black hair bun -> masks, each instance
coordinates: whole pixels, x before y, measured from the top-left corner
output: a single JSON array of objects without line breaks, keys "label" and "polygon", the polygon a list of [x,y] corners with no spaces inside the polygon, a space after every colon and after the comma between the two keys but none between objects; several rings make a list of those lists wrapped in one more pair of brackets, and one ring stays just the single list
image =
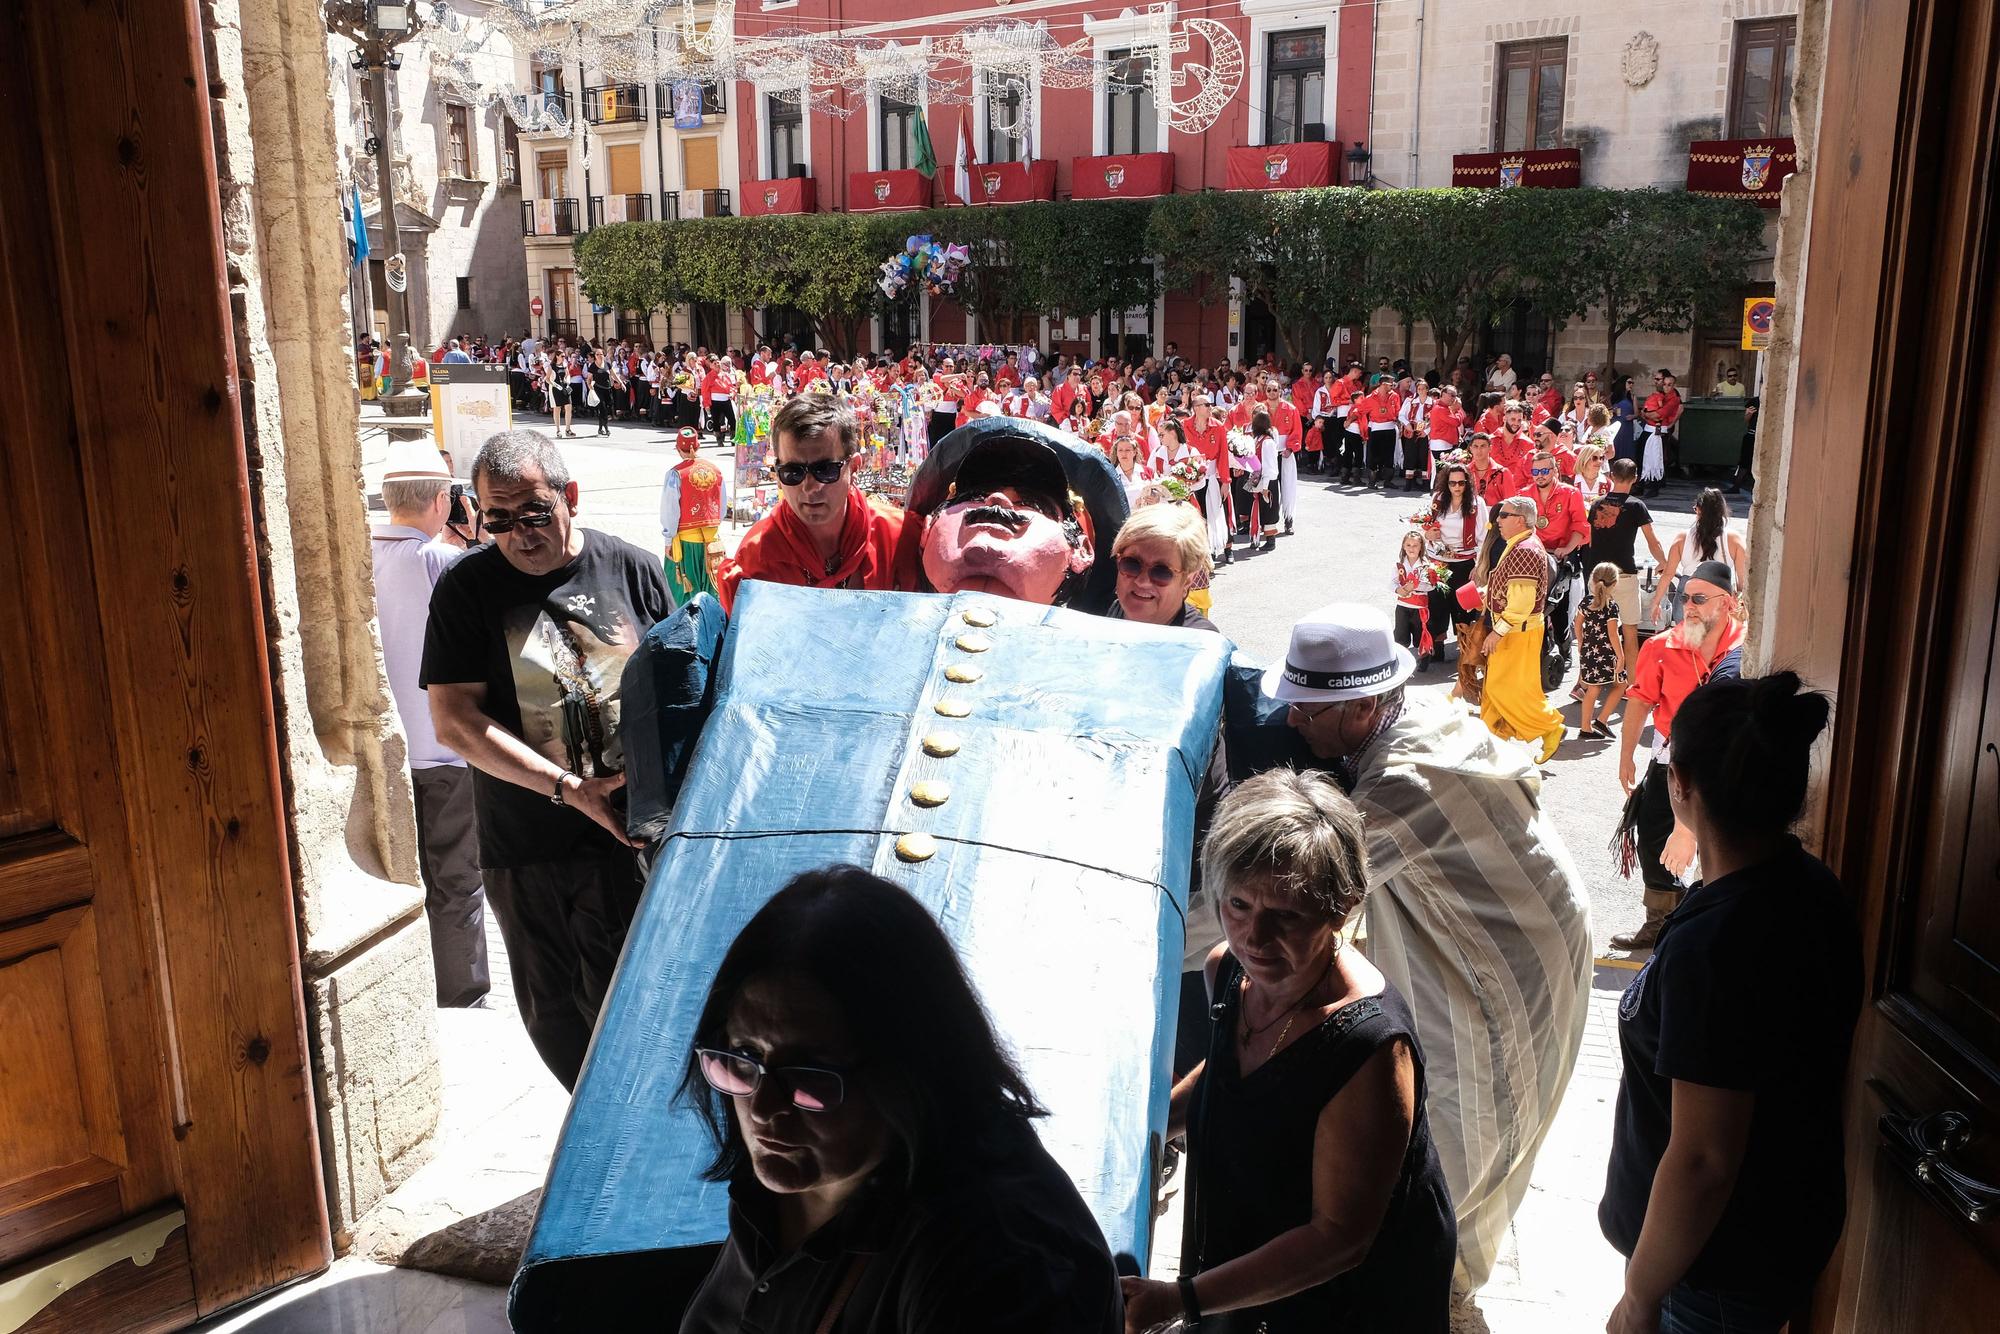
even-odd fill
[{"label": "black hair bun", "polygon": [[1827,696],[1820,692],[1805,690],[1798,675],[1790,670],[1781,670],[1758,679],[1753,689],[1751,723],[1768,742],[1788,750],[1810,748],[1825,728],[1830,718],[1831,704]]}]

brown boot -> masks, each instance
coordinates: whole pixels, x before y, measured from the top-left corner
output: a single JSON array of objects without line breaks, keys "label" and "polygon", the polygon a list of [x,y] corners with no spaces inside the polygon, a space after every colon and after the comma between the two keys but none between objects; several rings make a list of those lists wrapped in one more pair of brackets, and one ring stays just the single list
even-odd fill
[{"label": "brown boot", "polygon": [[1665,918],[1649,912],[1644,924],[1636,931],[1612,936],[1609,942],[1611,948],[1622,951],[1651,950],[1657,942]]}]

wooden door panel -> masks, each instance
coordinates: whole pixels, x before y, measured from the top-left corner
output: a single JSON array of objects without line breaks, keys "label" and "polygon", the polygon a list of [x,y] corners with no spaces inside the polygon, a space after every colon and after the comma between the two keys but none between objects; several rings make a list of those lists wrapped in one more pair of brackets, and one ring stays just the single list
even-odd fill
[{"label": "wooden door panel", "polygon": [[0,1216],[0,1227],[17,1234],[14,1249],[0,1236],[0,1266],[27,1253],[26,1244],[46,1241],[48,1232],[64,1219],[81,1229],[103,1222],[124,1212],[120,1187],[124,1156],[121,1114],[113,1082],[105,1012],[99,988],[99,962],[95,926],[90,908],[75,908],[0,931],[0,1123],[9,1129],[0,1139],[0,1200],[13,1196],[17,1213]]},{"label": "wooden door panel", "polygon": [[[0,925],[86,901],[92,896],[95,873],[88,848],[65,830],[47,829],[27,836],[0,840]],[[0,670],[0,683],[6,679],[6,673]]]}]

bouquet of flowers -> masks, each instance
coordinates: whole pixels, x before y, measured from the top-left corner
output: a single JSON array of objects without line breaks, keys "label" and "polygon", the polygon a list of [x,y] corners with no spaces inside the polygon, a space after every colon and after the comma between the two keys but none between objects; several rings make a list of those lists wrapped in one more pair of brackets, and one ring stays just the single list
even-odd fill
[{"label": "bouquet of flowers", "polygon": [[1192,458],[1183,458],[1168,468],[1163,479],[1171,490],[1178,485],[1177,499],[1186,499],[1197,493],[1206,482],[1206,471],[1200,462]]},{"label": "bouquet of flowers", "polygon": [[1428,532],[1439,527],[1439,521],[1434,501],[1425,504],[1419,511],[1405,517],[1404,521],[1412,526]]},{"label": "bouquet of flowers", "polygon": [[1261,477],[1261,458],[1256,440],[1244,432],[1233,432],[1226,438],[1231,457],[1232,471],[1244,473],[1252,478]]}]

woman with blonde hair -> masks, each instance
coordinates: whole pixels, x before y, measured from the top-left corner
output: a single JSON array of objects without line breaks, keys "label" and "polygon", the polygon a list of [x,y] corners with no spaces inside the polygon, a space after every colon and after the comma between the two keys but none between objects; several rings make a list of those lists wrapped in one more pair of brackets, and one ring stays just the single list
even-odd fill
[{"label": "woman with blonde hair", "polygon": [[1115,599],[1109,615],[1148,624],[1214,631],[1216,627],[1207,619],[1208,585],[1213,569],[1206,527],[1199,513],[1190,506],[1164,503],[1135,509],[1120,528],[1112,547],[1117,570]]}]

